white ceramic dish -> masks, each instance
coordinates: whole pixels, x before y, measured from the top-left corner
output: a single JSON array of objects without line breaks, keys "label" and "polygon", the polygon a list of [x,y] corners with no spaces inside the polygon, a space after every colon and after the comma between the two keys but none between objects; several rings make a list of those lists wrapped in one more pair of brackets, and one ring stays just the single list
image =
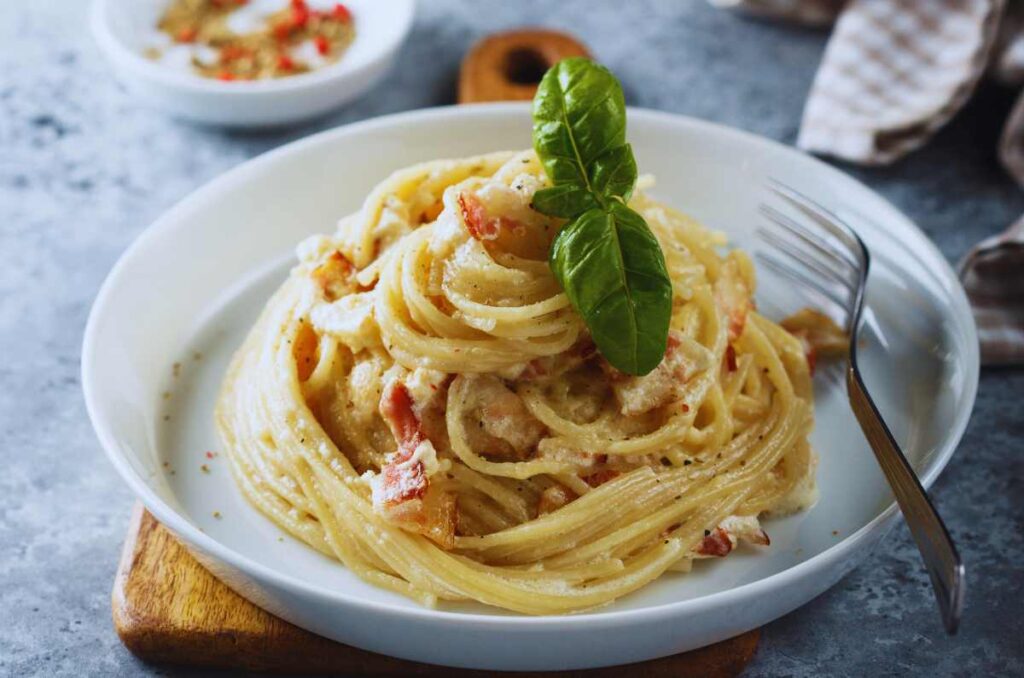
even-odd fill
[{"label": "white ceramic dish", "polygon": [[357,36],[339,62],[299,75],[279,79],[248,82],[224,82],[173,69],[144,57],[143,52],[161,14],[171,0],[94,0],[91,19],[92,31],[97,43],[118,77],[143,101],[174,116],[197,122],[238,127],[263,127],[287,124],[318,116],[363,94],[386,74],[411,27],[415,5],[415,0],[346,0],[345,4],[353,13]]},{"label": "white ceramic dish", "polygon": [[[239,497],[223,458],[205,459],[204,451],[217,449],[211,411],[225,364],[274,287],[287,273],[294,244],[309,233],[331,231],[338,217],[358,208],[370,188],[391,171],[422,160],[529,146],[530,120],[527,105],[501,104],[437,109],[386,117],[329,131],[283,147],[228,172],[176,206],[138,238],[114,268],[98,296],[87,327],[83,351],[83,387],[95,429],[113,464],[156,517],[180,536],[206,566],[238,592],[287,620],[326,636],[370,650],[435,664],[492,669],[569,669],[631,662],[695,648],[764,624],[819,595],[859,563],[892,526],[898,514],[884,480],[850,412],[841,385],[826,376],[817,380],[817,427],[812,439],[822,458],[819,474],[822,498],[812,511],[767,524],[773,546],[762,552],[740,551],[721,561],[700,563],[692,575],[669,575],[636,594],[599,611],[573,616],[534,618],[505,614],[473,604],[430,610],[359,581],[343,567],[285,536]],[[977,386],[978,356],[975,330],[963,291],[942,256],[914,225],[876,194],[835,169],[779,144],[704,122],[657,112],[630,110],[628,131],[642,169],[659,177],[654,193],[748,246],[764,178],[771,174],[832,207],[858,229],[874,255],[863,367],[874,396],[927,486],[948,462],[969,418]],[[802,306],[798,291],[765,279],[759,294],[763,310],[773,315]],[[909,588],[906,596],[929,595]]]}]

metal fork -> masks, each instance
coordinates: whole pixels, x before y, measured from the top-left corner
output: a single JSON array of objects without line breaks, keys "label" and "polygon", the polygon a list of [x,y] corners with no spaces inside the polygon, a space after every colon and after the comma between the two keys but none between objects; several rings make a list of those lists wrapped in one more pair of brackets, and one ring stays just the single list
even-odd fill
[{"label": "metal fork", "polygon": [[849,400],[862,429],[892,489],[928,571],[946,631],[953,635],[959,626],[964,600],[964,567],[948,531],[867,391],[858,367],[857,338],[861,323],[870,258],[867,248],[854,231],[829,211],[785,184],[770,179],[769,188],[796,218],[766,203],[760,204],[759,213],[768,220],[768,227],[758,227],[757,234],[769,248],[756,252],[756,258],[770,269],[797,282],[834,311],[828,315],[839,319],[850,337],[846,378]]}]

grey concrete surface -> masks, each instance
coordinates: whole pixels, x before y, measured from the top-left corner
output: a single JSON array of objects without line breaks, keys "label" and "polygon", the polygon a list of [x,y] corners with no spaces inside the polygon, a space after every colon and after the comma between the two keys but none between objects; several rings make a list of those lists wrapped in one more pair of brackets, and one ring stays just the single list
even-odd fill
[{"label": "grey concrete surface", "polygon": [[[422,2],[413,32],[388,80],[351,107],[314,124],[278,133],[235,133],[180,124],[141,107],[115,83],[87,33],[86,6],[81,0],[4,0],[0,5],[0,353],[0,676],[82,676],[201,675],[190,671],[145,666],[121,647],[110,622],[109,591],[133,497],[104,458],[87,419],[79,384],[79,348],[87,311],[102,280],[123,249],[159,214],[206,180],[254,155],[316,130],[381,114],[452,102],[458,60],[475,38],[489,31],[529,23],[575,30],[620,77],[633,104],[715,120],[789,143],[795,139],[800,112],[827,35],[735,18],[694,0],[630,2]],[[960,450],[934,489],[934,497],[962,548],[971,579],[962,634],[950,639],[941,632],[916,551],[901,526],[861,568],[815,602],[767,626],[748,676],[1024,675],[1024,519],[1024,417],[1020,407],[1024,371],[984,370],[975,414]],[[889,169],[850,170],[909,214],[952,260],[1024,212],[1024,194],[1003,175],[992,150],[1014,94],[987,86],[929,147]]]}]

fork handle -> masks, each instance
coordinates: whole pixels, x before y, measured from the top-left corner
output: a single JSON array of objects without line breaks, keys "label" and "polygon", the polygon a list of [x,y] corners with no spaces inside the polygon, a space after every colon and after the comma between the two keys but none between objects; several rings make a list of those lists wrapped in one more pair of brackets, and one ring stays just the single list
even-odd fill
[{"label": "fork handle", "polygon": [[944,524],[871,399],[858,373],[850,365],[847,369],[847,387],[852,408],[869,443],[889,483],[923,559],[931,581],[946,631],[951,635],[956,633],[962,612],[964,595],[964,567],[956,548]]}]

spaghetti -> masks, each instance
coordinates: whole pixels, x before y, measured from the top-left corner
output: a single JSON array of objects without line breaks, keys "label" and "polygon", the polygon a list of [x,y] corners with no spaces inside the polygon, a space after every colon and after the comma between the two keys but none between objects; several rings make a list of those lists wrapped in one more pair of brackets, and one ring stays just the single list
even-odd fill
[{"label": "spaghetti", "polygon": [[815,501],[815,456],[806,439],[813,423],[809,363],[800,339],[755,312],[753,264],[740,250],[719,254],[723,239],[638,189],[629,204],[646,219],[661,245],[673,285],[673,310],[666,357],[644,377],[621,374],[602,358],[551,272],[545,257],[561,222],[531,210],[531,195],[547,181],[533,152],[507,153],[427,163],[397,172],[373,190],[360,211],[342,220],[335,235],[314,237],[299,246],[299,264],[271,300],[231,364],[219,400],[216,419],[236,480],[250,502],[283,529],[371,582],[433,605],[439,600],[472,600],[526,614],[559,614],[601,606],[642,587],[669,570],[688,571],[694,559],[726,555],[741,542],[768,545],[759,518],[801,510]]}]

